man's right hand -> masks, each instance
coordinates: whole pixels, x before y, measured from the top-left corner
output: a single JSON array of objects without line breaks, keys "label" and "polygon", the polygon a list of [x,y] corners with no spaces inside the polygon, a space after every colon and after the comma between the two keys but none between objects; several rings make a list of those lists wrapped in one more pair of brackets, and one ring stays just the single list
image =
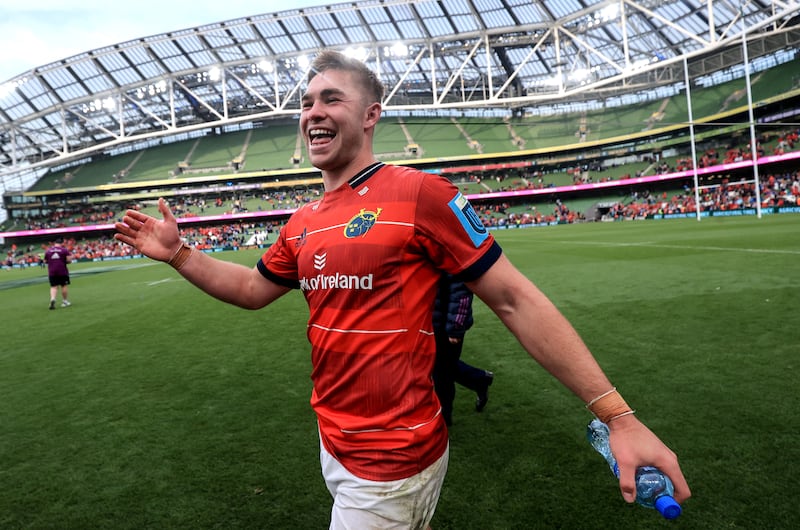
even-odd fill
[{"label": "man's right hand", "polygon": [[161,261],[169,261],[181,245],[176,219],[163,198],[159,198],[158,208],[164,218],[160,220],[135,210],[127,210],[121,221],[114,224],[117,232],[113,237],[117,240],[132,246],[148,257]]}]

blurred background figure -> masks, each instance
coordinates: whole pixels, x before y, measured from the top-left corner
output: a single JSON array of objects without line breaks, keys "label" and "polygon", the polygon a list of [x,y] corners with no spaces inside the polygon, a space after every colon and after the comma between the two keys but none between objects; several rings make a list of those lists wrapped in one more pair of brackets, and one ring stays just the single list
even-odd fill
[{"label": "blurred background figure", "polygon": [[488,401],[488,388],[492,384],[494,376],[492,372],[471,366],[460,359],[466,332],[474,323],[472,307],[473,294],[464,283],[456,280],[450,275],[444,275],[439,282],[433,317],[433,326],[436,342],[436,359],[433,376],[436,392],[441,404],[443,416],[447,425],[451,425],[456,383],[476,392],[476,410],[481,413]]},{"label": "blurred background figure", "polygon": [[71,252],[63,244],[63,238],[58,237],[53,245],[50,246],[45,253],[44,259],[47,264],[50,287],[50,296],[49,309],[54,311],[58,292],[60,287],[62,301],[61,306],[66,307],[71,305],[68,299],[68,287],[70,283],[69,273],[67,264],[71,262]]}]

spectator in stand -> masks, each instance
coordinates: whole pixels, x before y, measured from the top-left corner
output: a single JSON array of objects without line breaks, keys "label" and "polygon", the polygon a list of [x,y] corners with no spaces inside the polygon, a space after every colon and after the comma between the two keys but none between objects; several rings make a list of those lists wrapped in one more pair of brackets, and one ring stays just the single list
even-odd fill
[{"label": "spectator in stand", "polygon": [[54,310],[59,289],[60,287],[62,302],[61,307],[68,307],[72,304],[68,301],[68,287],[70,283],[70,278],[67,264],[71,262],[71,252],[63,244],[63,238],[57,237],[53,245],[50,246],[45,253],[45,258],[48,268],[48,275],[50,286],[50,294],[49,309]]},{"label": "spectator in stand", "polygon": [[452,275],[443,275],[439,282],[433,313],[433,327],[436,344],[436,356],[433,374],[435,389],[441,405],[442,414],[448,426],[452,425],[453,404],[456,392],[455,387],[456,383],[476,392],[476,410],[481,413],[488,401],[488,388],[493,383],[494,373],[474,367],[460,360],[466,333],[474,323],[472,308],[473,294],[463,282],[454,279]]}]

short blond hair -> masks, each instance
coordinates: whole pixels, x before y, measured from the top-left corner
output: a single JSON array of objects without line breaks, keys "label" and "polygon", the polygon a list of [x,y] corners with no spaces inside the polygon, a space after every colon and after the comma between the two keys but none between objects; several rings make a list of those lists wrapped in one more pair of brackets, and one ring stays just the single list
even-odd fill
[{"label": "short blond hair", "polygon": [[378,78],[376,74],[360,61],[333,50],[323,50],[317,55],[312,63],[308,76],[309,83],[316,75],[328,70],[336,70],[349,72],[353,73],[361,84],[365,91],[365,96],[370,100],[366,103],[382,102],[385,91],[384,85]]}]

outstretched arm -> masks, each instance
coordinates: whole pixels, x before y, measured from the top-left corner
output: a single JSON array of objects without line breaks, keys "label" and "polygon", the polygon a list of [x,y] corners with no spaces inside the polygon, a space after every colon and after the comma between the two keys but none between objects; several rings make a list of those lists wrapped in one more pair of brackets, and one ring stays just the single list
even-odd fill
[{"label": "outstretched arm", "polygon": [[[612,385],[576,331],[550,300],[503,255],[488,271],[477,280],[468,284],[471,290],[489,306],[512,332],[530,355],[583,401],[587,403],[612,389]],[[646,464],[656,466],[669,476],[675,487],[675,498],[679,503],[690,497],[691,493],[674,453],[654,434],[632,414],[626,414],[610,421],[611,445],[619,467],[621,492],[627,502],[635,501],[635,469]]]},{"label": "outstretched arm", "polygon": [[[192,250],[178,268],[180,274],[202,290],[220,300],[248,309],[257,309],[270,303],[290,290],[266,279],[255,267],[251,269],[241,265],[215,259],[202,252]],[[134,247],[143,254],[155,260],[169,262],[176,257],[183,244],[180,238],[177,223],[165,200],[160,198],[158,207],[163,219],[159,220],[141,212],[129,209],[121,221],[114,224],[117,231],[114,237],[118,240]]]}]

